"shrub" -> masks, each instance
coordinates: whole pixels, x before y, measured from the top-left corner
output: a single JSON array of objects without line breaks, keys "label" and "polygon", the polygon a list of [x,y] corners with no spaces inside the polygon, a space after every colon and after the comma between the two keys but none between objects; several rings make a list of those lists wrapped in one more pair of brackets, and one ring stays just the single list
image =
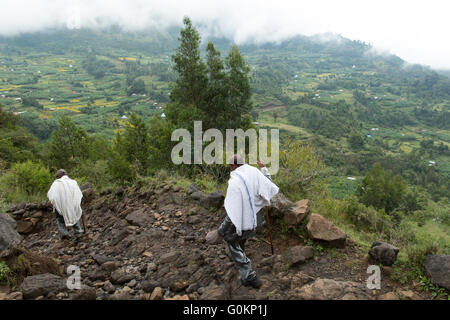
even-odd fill
[{"label": "shrub", "polygon": [[362,185],[358,186],[357,195],[360,201],[365,204],[373,206],[379,209],[383,209],[388,213],[404,208],[404,199],[407,188],[406,182],[398,175],[394,176],[388,171],[383,169],[380,163],[376,163],[370,170],[362,181]]},{"label": "shrub", "polygon": [[71,173],[74,177],[78,178],[80,185],[87,182],[92,183],[95,187],[99,188],[103,188],[111,183],[112,178],[109,172],[108,167],[108,162],[105,160],[100,160],[94,161],[89,159],[81,163],[74,168]]},{"label": "shrub", "polygon": [[16,190],[20,190],[24,191],[28,195],[33,195],[42,193],[47,191],[52,181],[52,177],[48,168],[44,167],[44,165],[40,163],[36,163],[29,160],[22,163],[17,163],[12,166],[11,171],[11,175],[10,179],[11,187]]},{"label": "shrub", "polygon": [[308,195],[321,193],[325,187],[324,183],[319,177],[324,173],[325,167],[321,160],[319,160],[311,146],[306,144],[303,144],[299,141],[287,141],[286,146],[280,152],[280,170],[274,178],[275,182],[280,186],[281,191],[285,193],[292,198],[300,197],[304,197]]},{"label": "shrub", "polygon": [[1,261],[0,262],[0,283],[4,281],[9,273],[10,273],[10,270],[8,266],[5,262]]}]

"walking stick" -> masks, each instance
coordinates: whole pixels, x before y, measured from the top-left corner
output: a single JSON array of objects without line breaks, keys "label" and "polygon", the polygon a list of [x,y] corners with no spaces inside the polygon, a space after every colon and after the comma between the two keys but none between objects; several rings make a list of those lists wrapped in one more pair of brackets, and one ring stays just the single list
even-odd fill
[{"label": "walking stick", "polygon": [[83,209],[85,202],[86,201],[82,201],[81,208],[82,206],[82,215],[81,217],[83,226],[84,234],[87,234],[86,221],[85,212],[86,214],[87,209],[83,210]]},{"label": "walking stick", "polygon": [[273,256],[274,252],[272,237],[271,228],[271,227],[270,223],[268,207],[265,207],[265,213],[267,225],[268,227],[269,237],[271,248],[271,252]]},{"label": "walking stick", "polygon": [[82,222],[85,235],[86,233],[87,235],[86,220],[85,222],[86,217],[85,219],[85,214],[83,211],[82,216]]}]

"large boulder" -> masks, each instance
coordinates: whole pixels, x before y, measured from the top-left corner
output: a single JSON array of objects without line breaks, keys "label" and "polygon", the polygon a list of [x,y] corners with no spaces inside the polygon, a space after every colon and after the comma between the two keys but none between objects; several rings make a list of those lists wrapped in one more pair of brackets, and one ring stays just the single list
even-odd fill
[{"label": "large boulder", "polygon": [[284,219],[287,225],[295,226],[296,225],[300,224],[302,221],[310,211],[310,200],[306,199],[304,199],[297,202],[296,203],[294,207],[288,209],[284,214]]},{"label": "large boulder", "polygon": [[111,273],[111,277],[110,281],[114,284],[118,284],[121,285],[126,283],[134,279],[138,276],[136,273],[129,273],[124,269],[117,269],[117,270]]},{"label": "large boulder", "polygon": [[364,284],[350,281],[338,281],[330,279],[325,279],[319,278],[312,283],[304,286],[298,291],[298,297],[303,300],[368,300],[370,297]]},{"label": "large boulder", "polygon": [[19,220],[17,223],[17,231],[21,234],[27,235],[33,233],[34,230],[38,221],[37,219],[30,219],[28,218],[24,220]]},{"label": "large boulder", "polygon": [[0,213],[0,258],[5,257],[11,254],[15,247],[21,242],[22,238],[16,230],[16,221],[11,217],[8,214]]},{"label": "large boulder", "polygon": [[226,291],[224,286],[219,286],[213,283],[210,283],[207,287],[203,288],[203,289],[202,293],[198,300],[224,300],[226,297]]},{"label": "large boulder", "polygon": [[335,226],[330,222],[322,216],[317,214],[312,214],[309,219],[307,226],[306,226],[308,234],[311,239],[316,240],[322,241],[330,246],[335,247],[344,247],[346,239],[346,233],[339,228]]},{"label": "large boulder", "polygon": [[62,277],[52,274],[46,273],[48,274],[43,274],[26,277],[23,282],[21,286],[21,290],[25,299],[32,299],[41,296],[46,296],[51,293],[55,293],[60,292],[67,289],[66,282]]},{"label": "large boulder", "polygon": [[125,220],[131,224],[137,226],[142,227],[150,225],[154,220],[154,218],[148,214],[147,213],[147,208],[141,208],[129,214],[125,217]]},{"label": "large boulder", "polygon": [[289,257],[288,255],[289,261],[291,266],[295,266],[305,262],[308,258],[309,259],[313,257],[313,248],[309,246],[304,246],[298,245],[300,246],[295,246],[290,248],[288,252],[289,252]]},{"label": "large boulder", "polygon": [[207,208],[219,208],[223,206],[225,197],[222,191],[215,191],[201,198],[200,203],[203,206]]},{"label": "large boulder", "polygon": [[294,203],[292,203],[285,195],[280,192],[274,196],[271,200],[269,208],[269,212],[271,216],[280,217],[284,217],[285,214],[294,207]]},{"label": "large boulder", "polygon": [[437,285],[450,290],[450,255],[427,255],[425,258],[424,266],[426,274],[427,274],[433,284]]},{"label": "large boulder", "polygon": [[396,260],[399,250],[400,249],[388,243],[379,241],[374,241],[369,251],[369,254],[371,258],[385,266],[392,266]]},{"label": "large boulder", "polygon": [[200,187],[194,183],[190,184],[187,190],[187,195],[189,195],[189,196],[195,192],[197,192],[201,191]]}]

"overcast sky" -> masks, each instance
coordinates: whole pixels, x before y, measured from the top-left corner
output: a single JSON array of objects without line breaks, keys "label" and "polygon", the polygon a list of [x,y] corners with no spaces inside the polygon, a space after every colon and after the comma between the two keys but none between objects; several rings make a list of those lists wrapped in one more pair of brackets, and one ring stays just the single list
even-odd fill
[{"label": "overcast sky", "polygon": [[165,27],[173,25],[181,25],[182,17],[188,15],[195,23],[208,26],[201,30],[202,34],[211,33],[215,35],[222,35],[232,39],[237,43],[253,42],[279,41],[296,34],[311,35],[319,33],[332,32],[348,38],[362,40],[372,44],[378,51],[394,53],[410,63],[419,63],[436,68],[450,69],[450,0],[277,0],[197,0],[193,1],[155,0],[0,0],[0,35],[13,35],[24,32],[40,31],[53,27],[76,26],[78,13],[81,27],[100,27],[115,23],[127,29],[136,30],[151,26]]}]

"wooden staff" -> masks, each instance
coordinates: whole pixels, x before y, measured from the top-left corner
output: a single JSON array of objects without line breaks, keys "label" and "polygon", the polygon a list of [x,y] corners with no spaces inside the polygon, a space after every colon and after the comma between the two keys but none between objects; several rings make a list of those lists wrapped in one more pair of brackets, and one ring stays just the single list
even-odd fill
[{"label": "wooden staff", "polygon": [[265,212],[266,220],[268,228],[270,244],[271,248],[271,252],[273,256],[274,252],[272,237],[271,228],[271,227],[270,223],[268,207],[265,207]]}]

